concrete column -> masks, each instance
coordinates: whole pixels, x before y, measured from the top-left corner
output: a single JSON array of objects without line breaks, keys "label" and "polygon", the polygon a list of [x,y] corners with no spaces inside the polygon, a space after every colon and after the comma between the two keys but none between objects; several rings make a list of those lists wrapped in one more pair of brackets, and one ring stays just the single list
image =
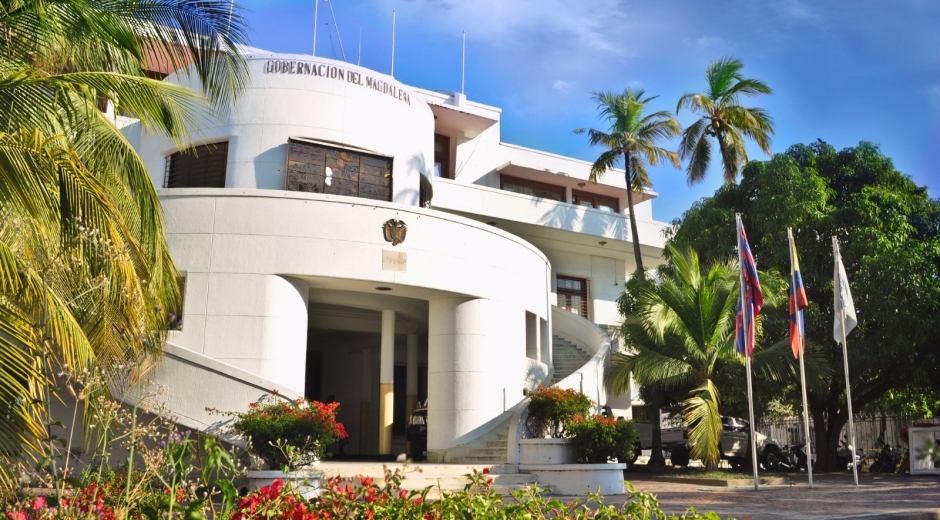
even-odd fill
[{"label": "concrete column", "polygon": [[279,383],[303,396],[305,389],[309,284],[301,280],[271,275],[264,278],[264,307],[261,320],[259,377]]},{"label": "concrete column", "polygon": [[380,374],[379,381],[380,385],[379,402],[379,454],[391,454],[394,393],[393,387],[394,379],[394,351],[395,329],[395,310],[382,310],[381,350],[380,355]]},{"label": "concrete column", "polygon": [[365,454],[369,453],[369,421],[371,404],[372,370],[371,351],[368,349],[363,349],[361,366],[362,370],[361,391],[360,418],[360,424],[359,431],[360,439],[359,454]]},{"label": "concrete column", "polygon": [[525,348],[525,311],[503,303],[484,299],[442,298],[429,301],[428,404],[428,457],[431,462],[443,462],[446,450],[475,439],[479,428],[500,415],[506,407],[511,407],[521,400],[524,383]]},{"label": "concrete column", "polygon": [[[406,397],[405,401],[406,409],[406,421],[410,420],[411,415],[416,406],[418,391],[418,338],[417,334],[408,334],[407,339],[406,372]],[[410,453],[410,445],[408,450]]]},{"label": "concrete column", "polygon": [[540,361],[548,366],[549,370],[549,377],[554,373],[552,350],[552,342],[551,325],[549,320],[539,319],[541,353],[541,357]]}]

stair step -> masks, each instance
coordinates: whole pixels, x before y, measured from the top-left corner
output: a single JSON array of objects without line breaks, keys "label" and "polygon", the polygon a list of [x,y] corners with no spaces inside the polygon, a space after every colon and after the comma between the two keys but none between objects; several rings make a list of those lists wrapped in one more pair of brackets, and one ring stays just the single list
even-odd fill
[{"label": "stair step", "polygon": [[481,456],[492,455],[496,456],[501,455],[505,456],[507,452],[507,446],[496,448],[473,448],[468,451],[471,456]]},{"label": "stair step", "polygon": [[506,449],[507,445],[506,441],[504,440],[499,440],[495,441],[487,441],[486,443],[486,447],[489,448],[501,448]]}]

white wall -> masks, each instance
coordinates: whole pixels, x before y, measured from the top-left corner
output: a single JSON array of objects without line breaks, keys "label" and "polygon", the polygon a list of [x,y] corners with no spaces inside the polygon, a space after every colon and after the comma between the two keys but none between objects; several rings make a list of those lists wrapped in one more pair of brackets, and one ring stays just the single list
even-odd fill
[{"label": "white wall", "polygon": [[[307,287],[313,296],[320,290],[360,295],[364,306],[377,304],[376,294],[387,294],[430,302],[429,393],[432,397],[429,416],[436,448],[443,449],[470,441],[476,429],[503,411],[503,388],[510,406],[521,400],[526,371],[526,311],[542,320],[549,320],[550,266],[545,256],[530,244],[506,232],[466,218],[422,208],[347,197],[266,190],[216,189],[174,189],[159,192],[167,217],[167,234],[172,254],[187,277],[182,331],[171,333],[170,342],[277,383],[297,393],[303,393],[304,358],[307,347]],[[385,241],[381,224],[395,217],[408,225],[406,240],[396,247]],[[403,270],[389,270],[383,262],[383,250],[406,255]],[[390,293],[375,293],[377,285],[392,287]]]},{"label": "white wall", "polygon": [[[252,82],[239,98],[237,105],[223,121],[207,115],[200,127],[191,129],[196,144],[229,141],[226,187],[285,190],[286,182],[287,142],[289,137],[301,137],[324,141],[393,158],[393,201],[408,205],[418,205],[419,174],[430,174],[433,164],[433,140],[434,118],[428,105],[408,87],[383,74],[343,62],[310,56],[277,54],[251,57],[248,61]],[[145,133],[141,136],[139,149],[156,187],[164,186],[165,158],[178,150],[170,140]],[[345,79],[268,71],[272,58],[280,62],[305,63],[328,70],[332,67],[343,70]],[[368,87],[365,83],[370,77],[408,93],[410,103]],[[171,75],[166,80],[196,87],[195,80]],[[348,81],[350,71],[355,72],[362,85]]]}]

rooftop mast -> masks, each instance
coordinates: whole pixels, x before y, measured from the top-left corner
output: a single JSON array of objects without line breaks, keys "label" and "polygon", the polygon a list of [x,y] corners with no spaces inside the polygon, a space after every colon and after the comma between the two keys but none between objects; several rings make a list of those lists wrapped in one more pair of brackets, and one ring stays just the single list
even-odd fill
[{"label": "rooftop mast", "polygon": [[315,8],[314,25],[313,38],[312,55],[316,56],[317,33],[318,23],[318,12],[319,0],[315,0]]},{"label": "rooftop mast", "polygon": [[395,47],[395,33],[396,17],[396,13],[393,9],[392,16],[392,29],[391,52],[391,67],[390,76],[394,78],[394,69]]}]

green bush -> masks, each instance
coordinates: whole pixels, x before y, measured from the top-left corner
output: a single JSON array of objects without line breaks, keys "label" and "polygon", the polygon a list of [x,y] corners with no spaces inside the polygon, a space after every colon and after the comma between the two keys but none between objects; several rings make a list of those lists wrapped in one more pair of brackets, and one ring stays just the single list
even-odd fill
[{"label": "green bush", "polygon": [[538,437],[546,435],[555,438],[561,438],[564,434],[566,424],[577,417],[585,417],[590,413],[593,403],[587,396],[573,389],[562,389],[555,387],[540,386],[535,392],[529,395],[530,401],[528,408],[529,417],[527,424],[531,435]]},{"label": "green bush", "polygon": [[633,422],[622,419],[614,419],[598,415],[590,417],[577,417],[571,420],[565,427],[565,431],[578,462],[587,463],[606,463],[608,459],[631,453],[638,438],[638,433]]},{"label": "green bush", "polygon": [[334,419],[339,403],[326,404],[300,398],[293,401],[284,399],[273,402],[260,402],[251,404],[248,412],[231,414],[236,417],[231,429],[249,440],[249,451],[260,458],[272,469],[296,469],[328,456],[327,447],[341,439],[346,438],[347,434],[343,425]]}]

